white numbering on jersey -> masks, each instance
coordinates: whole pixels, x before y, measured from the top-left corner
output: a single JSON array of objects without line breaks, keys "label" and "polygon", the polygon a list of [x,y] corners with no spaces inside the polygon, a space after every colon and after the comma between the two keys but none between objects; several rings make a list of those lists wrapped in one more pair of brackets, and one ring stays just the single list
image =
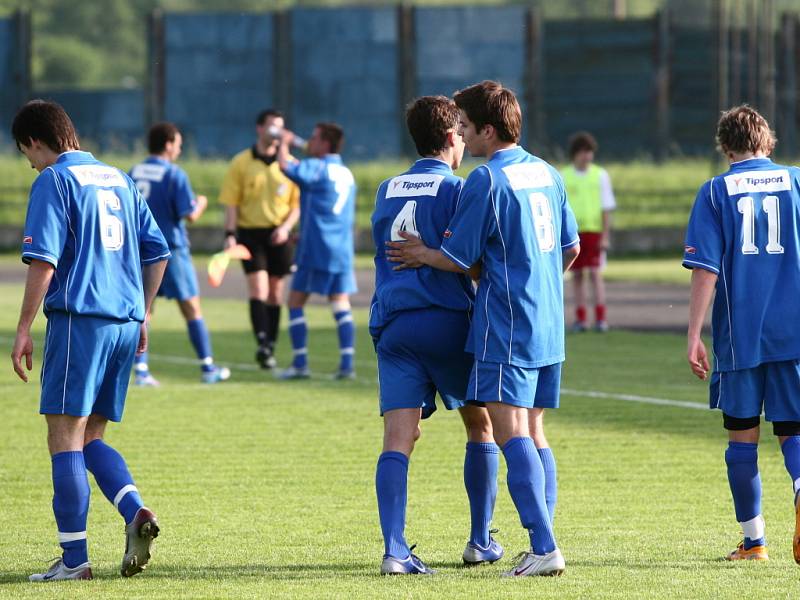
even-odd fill
[{"label": "white numbering on jersey", "polygon": [[404,232],[420,237],[415,220],[415,216],[417,201],[407,201],[394,219],[391,229],[391,241],[407,241],[398,234]]},{"label": "white numbering on jersey", "polygon": [[141,179],[136,181],[136,186],[138,190],[144,199],[147,201],[151,192],[151,182],[145,179]]},{"label": "white numbering on jersey", "polygon": [[337,198],[332,208],[333,215],[337,215],[341,214],[351,194],[354,183],[354,179],[350,170],[343,166],[335,164],[330,164],[327,166],[329,178],[334,182]]},{"label": "white numbering on jersey", "polygon": [[[766,248],[768,254],[784,254],[784,248],[780,243],[780,223],[779,200],[778,196],[766,196],[762,202],[762,209],[767,214],[768,228],[768,238]],[[753,198],[748,195],[739,199],[737,206],[738,210],[743,216],[742,241],[742,254],[759,254],[759,249],[755,242],[755,206]]]},{"label": "white numbering on jersey", "polygon": [[549,252],[553,250],[555,246],[555,229],[553,221],[553,215],[548,198],[542,192],[534,192],[529,195],[529,201],[531,206],[534,228],[539,246],[541,252]]},{"label": "white numbering on jersey", "polygon": [[100,235],[103,246],[108,250],[115,251],[119,250],[123,246],[124,240],[124,231],[123,222],[117,217],[112,214],[112,211],[121,211],[121,203],[119,198],[113,191],[104,189],[98,189],[96,193],[97,197],[99,212]]}]

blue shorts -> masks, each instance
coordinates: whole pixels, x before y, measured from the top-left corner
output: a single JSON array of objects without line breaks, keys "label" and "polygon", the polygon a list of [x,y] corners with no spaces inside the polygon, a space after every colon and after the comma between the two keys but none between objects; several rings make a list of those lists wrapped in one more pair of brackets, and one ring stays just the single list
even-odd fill
[{"label": "blue shorts", "polygon": [[181,301],[186,300],[199,295],[199,291],[197,279],[188,247],[170,249],[172,256],[168,261],[162,282],[158,292],[158,296]]},{"label": "blue shorts", "polygon": [[77,315],[54,311],[49,314],[46,331],[44,356],[42,364],[40,414],[66,414],[74,416],[85,416],[95,413],[103,416],[112,421],[120,421],[123,413],[131,369],[139,339],[141,322],[135,321],[118,321],[109,319]]},{"label": "blue shorts", "polygon": [[725,414],[739,418],[748,418],[760,416],[763,410],[767,421],[800,421],[800,360],[765,363],[754,368],[727,372],[712,372],[710,387],[710,408],[720,408]]},{"label": "blue shorts", "polygon": [[436,409],[435,396],[438,392],[446,408],[450,410],[464,406],[468,380],[473,357],[464,351],[470,324],[468,313],[435,307],[401,312],[383,328],[376,342],[378,370],[380,413],[402,408],[422,408],[422,418],[428,418]]},{"label": "blue shorts", "polygon": [[559,408],[561,372],[562,362],[537,368],[525,368],[507,364],[475,361],[469,380],[468,400],[481,403],[499,402],[525,408]]},{"label": "blue shorts", "polygon": [[352,294],[358,291],[353,271],[338,273],[329,272],[301,266],[297,266],[296,270],[292,277],[291,290],[306,293],[315,293],[323,295],[340,294]]}]

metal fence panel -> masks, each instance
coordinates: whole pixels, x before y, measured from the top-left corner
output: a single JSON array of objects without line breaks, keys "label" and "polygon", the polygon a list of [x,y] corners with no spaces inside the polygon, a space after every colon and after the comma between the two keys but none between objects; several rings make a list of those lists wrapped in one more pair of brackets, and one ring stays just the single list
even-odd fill
[{"label": "metal fence panel", "polygon": [[292,104],[290,111],[291,124],[303,137],[310,133],[315,123],[322,121],[335,121],[345,129],[345,149],[347,156],[360,159],[399,155],[401,151],[401,139],[398,125],[397,110],[399,94],[397,10],[393,8],[344,8],[340,9],[297,9],[291,12]]},{"label": "metal fence panel", "polygon": [[273,104],[274,32],[272,15],[251,13],[208,13],[204,14],[167,14],[164,18],[165,78],[165,104],[163,113],[165,118],[176,123],[183,132],[189,148],[201,155],[229,156],[253,143],[253,121],[258,112]]}]

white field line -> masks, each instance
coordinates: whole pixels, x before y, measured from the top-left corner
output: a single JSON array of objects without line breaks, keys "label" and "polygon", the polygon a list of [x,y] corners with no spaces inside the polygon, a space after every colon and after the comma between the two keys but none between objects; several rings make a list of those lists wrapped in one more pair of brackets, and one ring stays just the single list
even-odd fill
[{"label": "white field line", "polygon": [[562,394],[590,398],[608,399],[656,405],[704,410],[708,410],[708,405],[700,403],[650,397],[627,394],[611,393],[589,390],[577,390],[562,388],[561,390]]},{"label": "white field line", "polygon": [[[708,405],[700,403],[674,400],[628,394],[603,392],[592,390],[578,390],[566,388],[562,388],[561,393],[565,395],[588,398],[592,398],[630,402],[653,405],[704,410],[708,410]],[[197,366],[200,362],[195,358],[150,353],[149,358],[166,363]],[[217,364],[223,365],[235,370],[256,372],[261,371],[260,367],[254,364],[221,362]],[[0,343],[7,344],[13,344],[14,339],[0,336]]]}]

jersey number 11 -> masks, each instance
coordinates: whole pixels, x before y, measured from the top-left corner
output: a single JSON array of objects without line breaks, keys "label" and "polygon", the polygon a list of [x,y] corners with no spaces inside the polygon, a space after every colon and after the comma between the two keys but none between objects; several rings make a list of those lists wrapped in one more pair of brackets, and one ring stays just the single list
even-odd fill
[{"label": "jersey number 11", "polygon": [[[762,210],[767,213],[768,227],[768,240],[765,251],[770,254],[784,254],[784,248],[780,243],[780,221],[779,200],[778,196],[766,196],[762,202]],[[748,195],[739,199],[737,203],[738,211],[743,215],[742,254],[758,254],[759,250],[755,243],[755,207],[753,198]]]}]

